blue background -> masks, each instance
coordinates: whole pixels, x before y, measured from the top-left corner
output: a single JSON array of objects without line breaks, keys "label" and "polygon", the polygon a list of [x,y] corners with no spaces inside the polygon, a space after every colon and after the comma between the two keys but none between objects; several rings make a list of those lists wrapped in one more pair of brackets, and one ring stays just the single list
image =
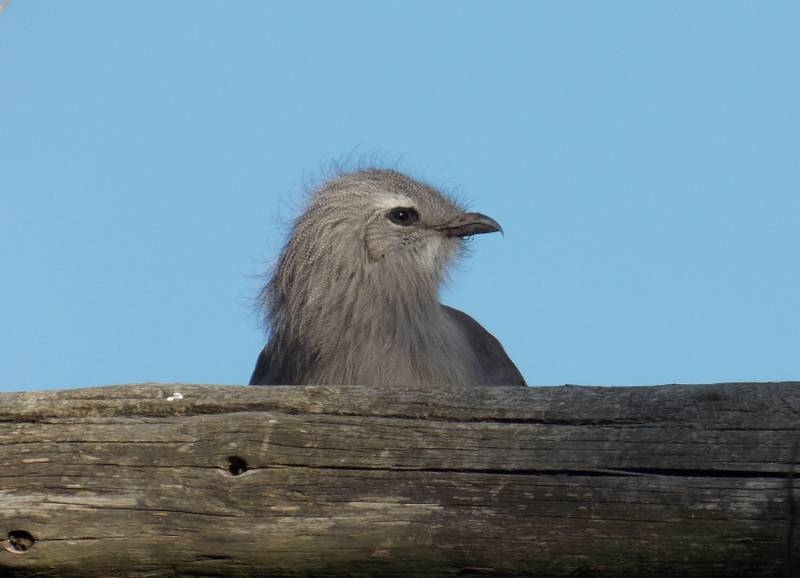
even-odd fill
[{"label": "blue background", "polygon": [[0,21],[0,391],[138,382],[246,383],[264,336],[253,304],[262,272],[278,253],[307,183],[335,162],[393,165],[448,190],[502,223],[507,234],[475,237],[470,256],[455,272],[442,300],[474,315],[500,338],[531,384],[639,384],[800,379],[800,34],[800,2],[419,2],[106,1],[50,2],[11,0]]}]

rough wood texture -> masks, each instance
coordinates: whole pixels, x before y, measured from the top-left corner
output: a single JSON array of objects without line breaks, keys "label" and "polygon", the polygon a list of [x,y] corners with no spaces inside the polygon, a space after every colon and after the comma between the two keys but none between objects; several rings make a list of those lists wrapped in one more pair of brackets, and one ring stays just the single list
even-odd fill
[{"label": "rough wood texture", "polygon": [[0,576],[453,576],[478,575],[696,577],[794,576],[800,557],[794,471],[800,434],[800,383],[613,388],[580,387],[383,390],[359,387],[237,387],[157,384],[0,395]]}]

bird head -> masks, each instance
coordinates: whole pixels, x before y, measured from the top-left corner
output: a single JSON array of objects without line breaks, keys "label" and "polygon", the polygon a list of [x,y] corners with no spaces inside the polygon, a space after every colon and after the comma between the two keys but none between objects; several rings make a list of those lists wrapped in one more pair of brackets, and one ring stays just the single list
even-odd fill
[{"label": "bird head", "polygon": [[265,296],[273,307],[290,302],[289,307],[301,308],[308,314],[310,310],[325,311],[344,300],[351,301],[359,294],[399,302],[406,296],[416,295],[417,303],[424,294],[426,302],[438,305],[437,289],[449,266],[463,249],[463,238],[478,234],[501,231],[500,225],[488,216],[464,210],[436,189],[393,170],[368,169],[341,175],[328,182],[312,194],[305,210],[296,221]]},{"label": "bird head", "polygon": [[[317,224],[315,235],[317,241],[326,240],[329,248],[337,247],[342,252],[351,253],[347,257],[369,264],[400,268],[410,275],[416,270],[425,275],[440,278],[450,260],[460,252],[462,238],[478,234],[501,231],[500,224],[482,213],[466,212],[453,201],[434,188],[395,171],[371,169],[343,175],[330,182],[312,197],[311,205],[300,222],[306,223],[309,219]],[[350,250],[344,252],[346,244]]]}]

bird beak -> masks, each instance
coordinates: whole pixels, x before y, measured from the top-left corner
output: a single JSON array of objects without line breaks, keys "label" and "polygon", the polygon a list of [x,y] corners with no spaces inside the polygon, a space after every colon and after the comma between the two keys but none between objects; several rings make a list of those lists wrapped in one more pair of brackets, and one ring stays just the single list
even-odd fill
[{"label": "bird beak", "polygon": [[435,229],[441,231],[448,236],[455,236],[464,237],[478,234],[496,232],[502,232],[502,227],[493,219],[480,213],[464,213],[445,224],[435,227]]}]

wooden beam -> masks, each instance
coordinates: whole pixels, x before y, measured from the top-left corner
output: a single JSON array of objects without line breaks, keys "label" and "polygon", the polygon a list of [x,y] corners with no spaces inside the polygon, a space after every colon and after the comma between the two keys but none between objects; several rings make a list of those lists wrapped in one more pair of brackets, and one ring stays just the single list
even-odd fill
[{"label": "wooden beam", "polygon": [[366,387],[247,387],[150,384],[34,393],[0,394],[0,576],[367,576],[453,576],[457,575],[762,577],[795,576],[800,568],[800,544],[796,479],[800,433],[800,383],[738,384],[610,388],[574,387],[384,390]]}]

